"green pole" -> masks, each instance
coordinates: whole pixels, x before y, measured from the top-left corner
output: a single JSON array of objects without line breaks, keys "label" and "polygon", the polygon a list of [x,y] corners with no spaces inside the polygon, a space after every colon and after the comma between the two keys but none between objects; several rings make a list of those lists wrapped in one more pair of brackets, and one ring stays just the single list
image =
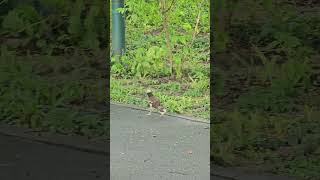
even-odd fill
[{"label": "green pole", "polygon": [[113,55],[123,55],[125,51],[125,20],[124,15],[118,12],[117,9],[120,8],[124,8],[124,0],[112,0],[112,51]]}]

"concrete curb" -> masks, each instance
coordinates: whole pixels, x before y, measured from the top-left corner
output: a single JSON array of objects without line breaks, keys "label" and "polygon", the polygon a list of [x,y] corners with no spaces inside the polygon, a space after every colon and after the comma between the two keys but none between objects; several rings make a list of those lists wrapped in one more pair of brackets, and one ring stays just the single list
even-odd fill
[{"label": "concrete curb", "polygon": [[[175,114],[169,113],[164,114],[171,117],[179,118],[185,120],[196,122],[208,124],[209,124],[211,123],[207,120],[199,118],[192,117],[186,116]],[[120,103],[112,101],[110,101],[110,104],[113,105],[121,106],[126,108],[138,110],[145,111],[147,112],[148,110],[138,106],[125,104]]]},{"label": "concrete curb", "polygon": [[6,124],[0,123],[0,135],[15,137],[20,138],[31,141],[45,144],[72,149],[84,152],[92,153],[106,156],[109,151],[109,149],[107,145],[108,141],[107,139],[88,139],[84,137],[78,136],[70,136],[58,134],[53,134],[46,132],[41,132],[33,131],[33,130],[21,127],[18,127]]}]

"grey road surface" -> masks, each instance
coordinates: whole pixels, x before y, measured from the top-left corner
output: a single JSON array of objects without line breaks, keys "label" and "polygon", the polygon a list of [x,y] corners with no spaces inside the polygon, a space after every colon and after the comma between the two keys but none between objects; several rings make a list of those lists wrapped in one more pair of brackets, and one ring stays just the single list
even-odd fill
[{"label": "grey road surface", "polygon": [[109,176],[106,171],[107,163],[107,156],[91,153],[84,152],[63,147],[54,146],[27,140],[20,138],[0,135],[0,180],[106,180]]},{"label": "grey road surface", "polygon": [[210,180],[210,166],[209,157],[210,153],[209,128],[209,124],[190,121],[175,117],[169,116],[160,117],[156,112],[148,117],[146,111],[131,109],[116,105],[111,105],[110,148],[110,156],[111,180],[203,180]]}]

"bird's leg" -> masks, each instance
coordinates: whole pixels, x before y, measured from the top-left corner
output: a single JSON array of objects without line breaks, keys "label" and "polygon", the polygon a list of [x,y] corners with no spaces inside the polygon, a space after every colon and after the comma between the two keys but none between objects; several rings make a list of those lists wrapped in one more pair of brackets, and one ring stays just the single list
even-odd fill
[{"label": "bird's leg", "polygon": [[146,115],[151,115],[153,108],[151,102],[149,105],[149,113]]},{"label": "bird's leg", "polygon": [[160,110],[160,116],[163,117],[163,116],[166,112],[166,108],[165,110],[164,108]]}]

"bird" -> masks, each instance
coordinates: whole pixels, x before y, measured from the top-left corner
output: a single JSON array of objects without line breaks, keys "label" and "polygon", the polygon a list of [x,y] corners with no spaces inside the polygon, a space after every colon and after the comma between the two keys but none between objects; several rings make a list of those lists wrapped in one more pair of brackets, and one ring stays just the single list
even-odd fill
[{"label": "bird", "polygon": [[159,99],[154,96],[152,91],[149,88],[146,92],[149,100],[148,101],[149,113],[146,115],[151,115],[151,114],[153,110],[154,109],[155,109],[159,110],[160,114],[160,116],[162,116],[166,113],[166,109],[162,106],[159,100]]}]

